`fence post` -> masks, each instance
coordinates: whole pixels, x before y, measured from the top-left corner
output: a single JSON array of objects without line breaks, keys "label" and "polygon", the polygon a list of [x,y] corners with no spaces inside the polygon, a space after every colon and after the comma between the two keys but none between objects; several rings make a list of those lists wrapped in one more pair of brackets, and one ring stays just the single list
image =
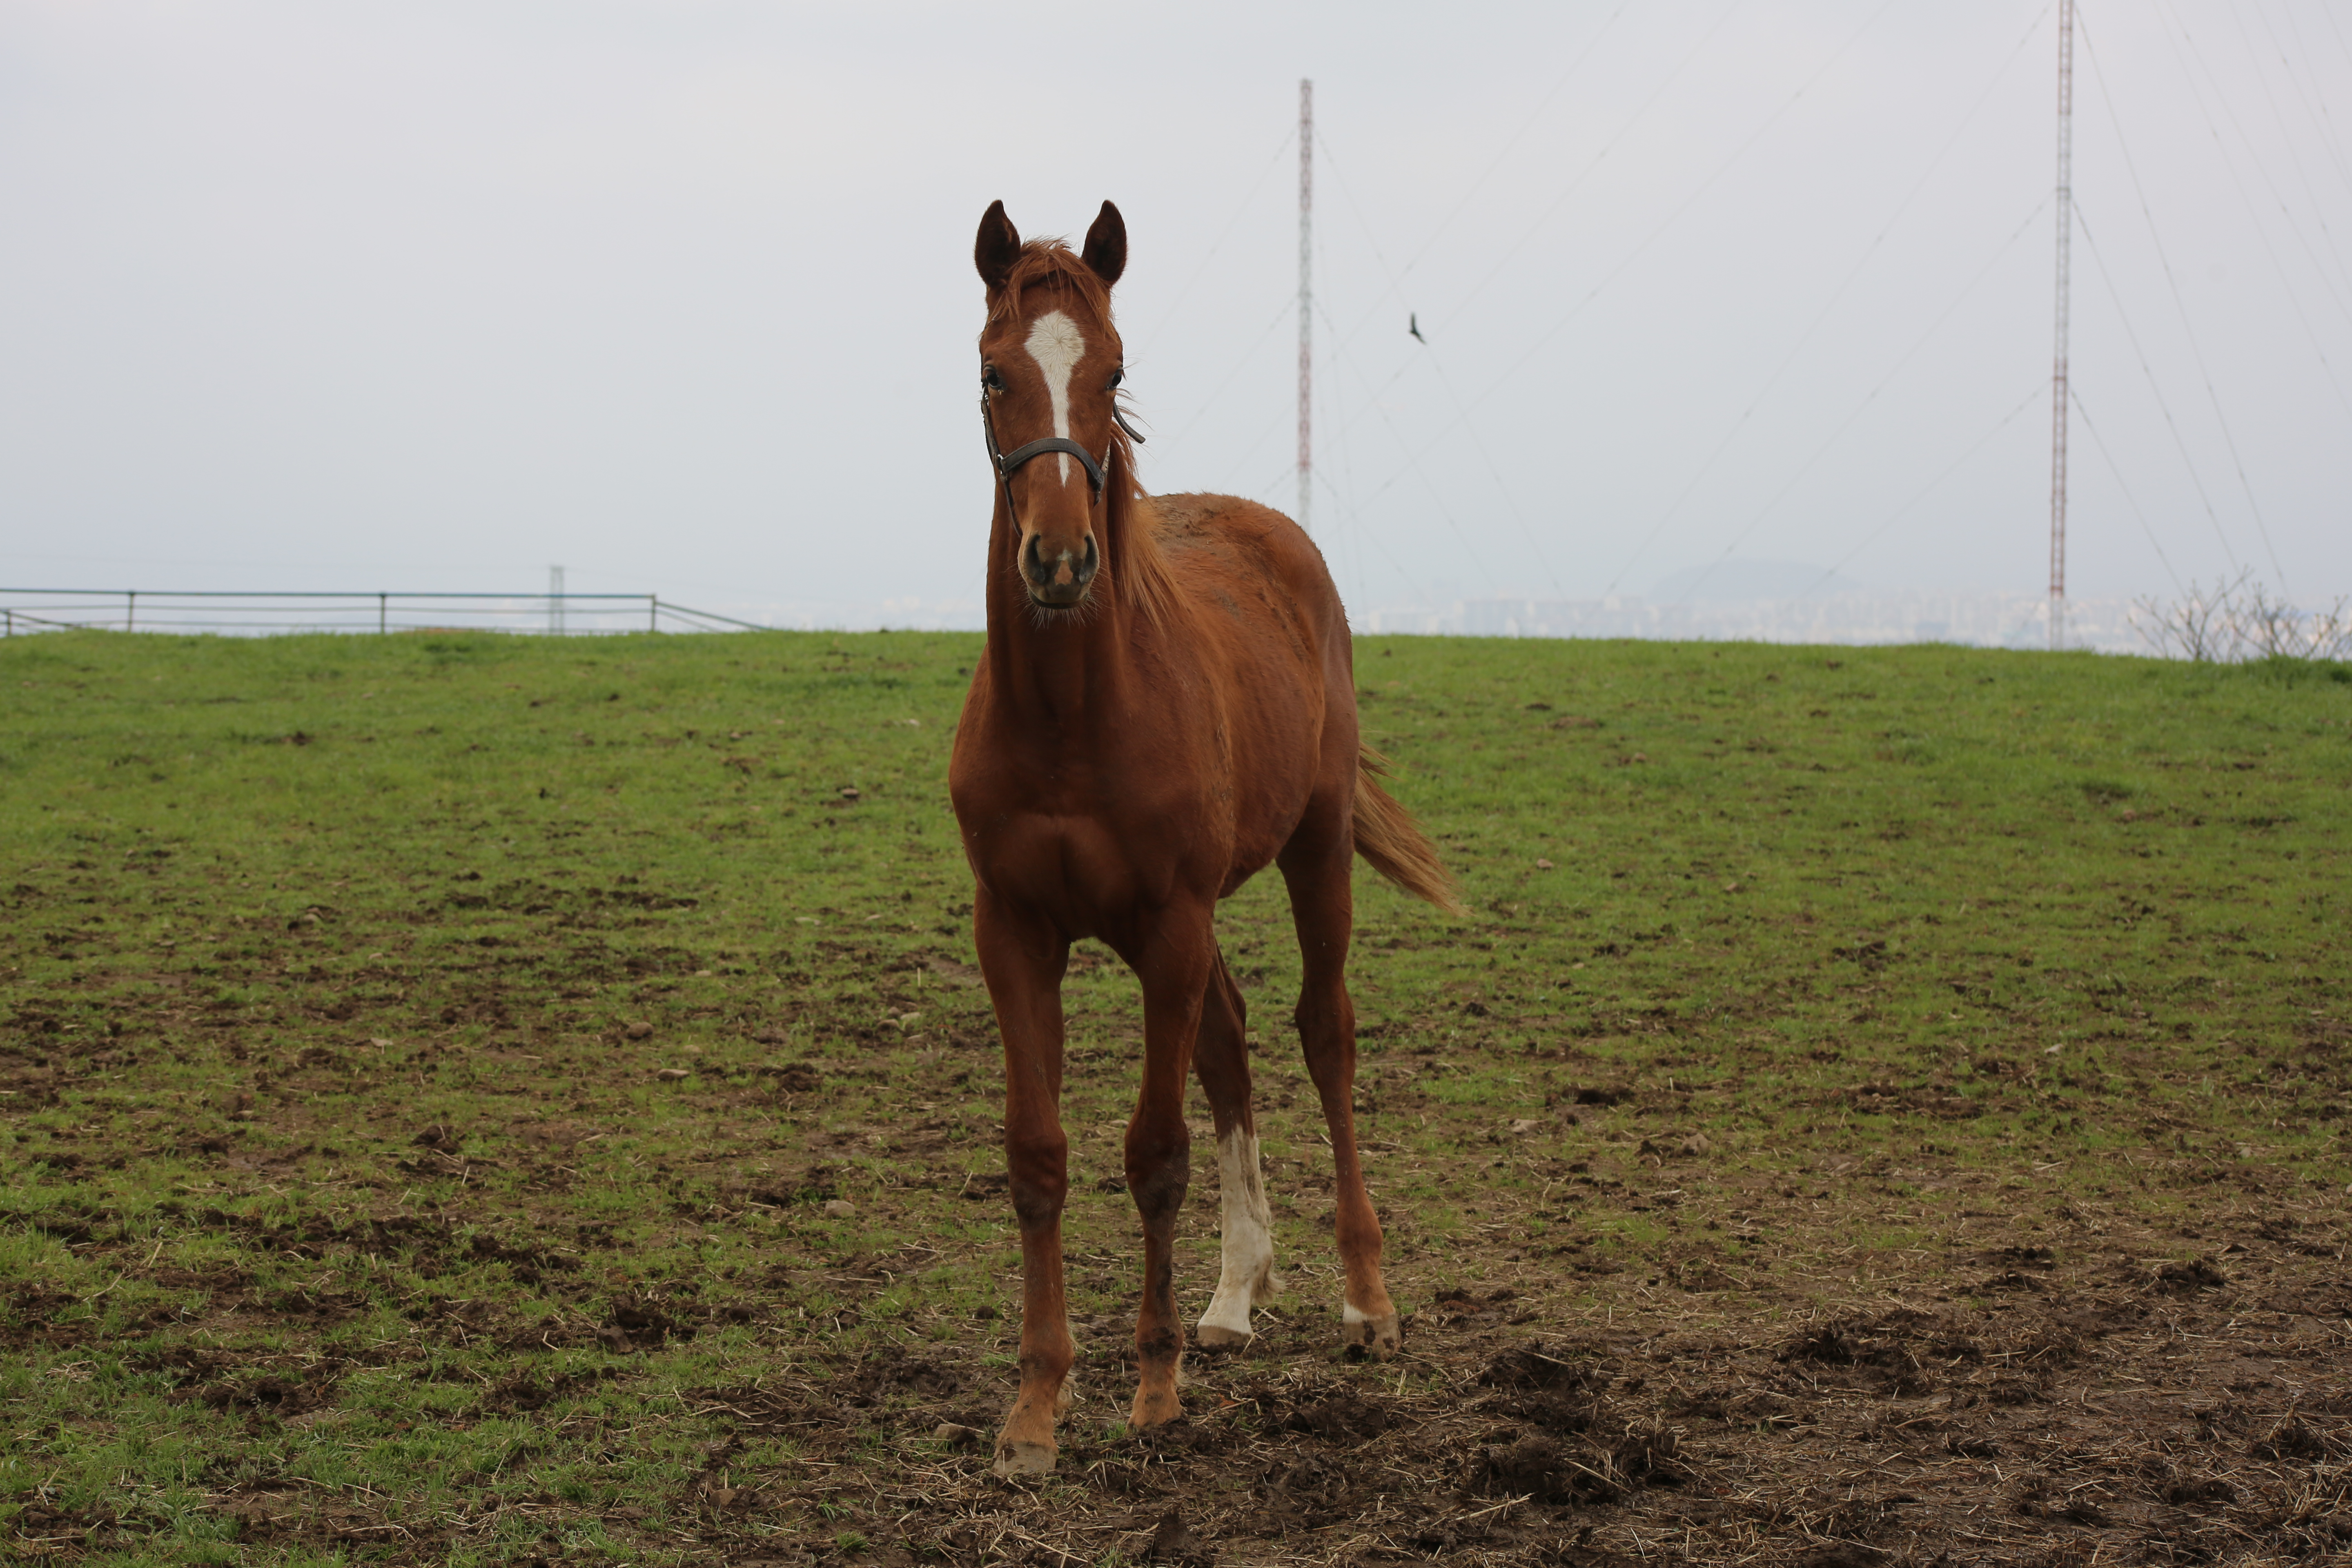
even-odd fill
[{"label": "fence post", "polygon": [[387,630],[387,612],[386,607],[388,594],[379,593],[379,635],[384,635]]},{"label": "fence post", "polygon": [[657,632],[658,601],[656,595],[648,595],[649,613],[648,628],[650,632]]},{"label": "fence post", "polygon": [[136,591],[126,591],[126,632],[135,630],[135,607]]}]

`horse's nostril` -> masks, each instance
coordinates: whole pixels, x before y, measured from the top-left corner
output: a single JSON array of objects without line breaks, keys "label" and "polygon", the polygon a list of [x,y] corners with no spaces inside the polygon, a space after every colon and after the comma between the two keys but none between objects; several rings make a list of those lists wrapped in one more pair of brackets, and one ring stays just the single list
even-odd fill
[{"label": "horse's nostril", "polygon": [[1048,550],[1040,534],[1030,534],[1023,543],[1019,559],[1021,574],[1034,587],[1084,587],[1097,573],[1099,563],[1099,551],[1095,538],[1089,533],[1076,552],[1065,544]]}]

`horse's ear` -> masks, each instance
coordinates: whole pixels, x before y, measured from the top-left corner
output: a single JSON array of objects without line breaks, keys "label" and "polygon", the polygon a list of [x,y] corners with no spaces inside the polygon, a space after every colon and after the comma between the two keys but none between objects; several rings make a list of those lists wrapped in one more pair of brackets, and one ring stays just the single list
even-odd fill
[{"label": "horse's ear", "polygon": [[1108,287],[1116,283],[1123,272],[1127,258],[1127,236],[1122,216],[1114,204],[1106,200],[1087,236],[1081,258]]},{"label": "horse's ear", "polygon": [[974,254],[977,269],[985,285],[992,290],[1003,285],[1018,258],[1022,244],[1020,236],[1007,216],[1001,199],[991,204],[980,222]]}]

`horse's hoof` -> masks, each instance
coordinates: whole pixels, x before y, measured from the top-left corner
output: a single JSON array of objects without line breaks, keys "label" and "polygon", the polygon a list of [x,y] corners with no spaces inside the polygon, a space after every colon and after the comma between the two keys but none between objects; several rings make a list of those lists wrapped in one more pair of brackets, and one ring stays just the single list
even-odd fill
[{"label": "horse's hoof", "polygon": [[1001,1480],[1052,1474],[1056,1466],[1057,1446],[1053,1444],[999,1439],[992,1473]]},{"label": "horse's hoof", "polygon": [[1196,1326],[1192,1335],[1192,1342],[1201,1349],[1213,1351],[1239,1351],[1252,1343],[1255,1336],[1253,1331],[1212,1323],[1204,1319]]},{"label": "horse's hoof", "polygon": [[1351,1314],[1343,1330],[1343,1346],[1375,1360],[1385,1361],[1393,1358],[1401,1350],[1402,1337],[1399,1315],[1392,1310],[1379,1317],[1358,1317]]},{"label": "horse's hoof", "polygon": [[1184,1413],[1181,1400],[1172,1388],[1165,1389],[1139,1389],[1132,1409],[1129,1422],[1130,1429],[1139,1431],[1164,1426],[1181,1418]]}]

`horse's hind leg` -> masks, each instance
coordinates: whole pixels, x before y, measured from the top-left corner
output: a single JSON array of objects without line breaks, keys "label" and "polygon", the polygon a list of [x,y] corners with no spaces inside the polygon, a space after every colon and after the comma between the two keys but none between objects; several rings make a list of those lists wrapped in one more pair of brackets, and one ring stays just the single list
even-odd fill
[{"label": "horse's hind leg", "polygon": [[1401,1349],[1400,1321],[1381,1278],[1382,1233],[1364,1183],[1354,1131],[1352,1100],[1356,1051],[1352,1003],[1344,978],[1352,924],[1352,837],[1344,811],[1312,810],[1278,859],[1290,896],[1305,974],[1296,1017],[1307,1066],[1325,1114],[1335,1163],[1336,1237],[1344,1267],[1343,1342],[1384,1360]]},{"label": "horse's hind leg", "polygon": [[1258,1144],[1252,1111],[1244,1003],[1220,952],[1205,992],[1195,1051],[1195,1068],[1213,1111],[1219,1153],[1222,1250],[1222,1272],[1215,1294],[1197,1325],[1196,1339],[1204,1347],[1245,1345],[1252,1339],[1251,1309],[1272,1297],[1280,1286],[1275,1275],[1270,1213],[1264,1191]]}]

